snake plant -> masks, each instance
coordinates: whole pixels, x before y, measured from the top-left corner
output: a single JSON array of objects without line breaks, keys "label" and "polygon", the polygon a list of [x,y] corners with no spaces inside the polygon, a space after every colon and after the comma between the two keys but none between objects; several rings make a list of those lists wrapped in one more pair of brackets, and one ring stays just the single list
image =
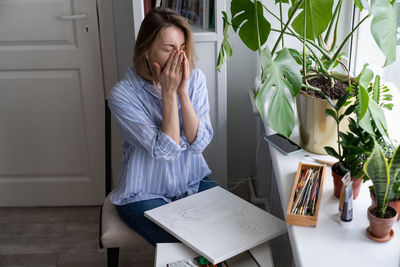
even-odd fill
[{"label": "snake plant", "polygon": [[399,153],[400,146],[398,146],[390,162],[388,162],[384,154],[382,149],[376,141],[374,141],[374,148],[370,156],[364,165],[364,171],[367,176],[372,180],[373,186],[375,192],[377,204],[377,217],[384,218],[388,204],[389,199],[389,195],[392,190],[393,184],[400,170],[400,151]]}]

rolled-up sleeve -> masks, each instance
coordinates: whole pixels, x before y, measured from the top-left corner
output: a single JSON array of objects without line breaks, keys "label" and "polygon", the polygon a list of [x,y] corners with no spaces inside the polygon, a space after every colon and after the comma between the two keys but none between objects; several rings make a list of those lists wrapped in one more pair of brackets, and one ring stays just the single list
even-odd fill
[{"label": "rolled-up sleeve", "polygon": [[162,132],[160,128],[152,121],[146,113],[143,107],[140,106],[140,103],[136,103],[129,100],[123,89],[123,84],[117,84],[113,89],[108,98],[109,108],[116,120],[123,138],[133,146],[146,150],[154,158],[168,160],[176,160],[187,147],[186,142],[181,138],[179,146],[169,136]]},{"label": "rolled-up sleeve", "polygon": [[159,129],[157,138],[158,140],[158,149],[153,149],[155,156],[153,157],[158,158],[164,158],[167,156],[169,160],[170,159],[176,159],[180,154],[186,147],[184,140],[180,139],[180,145],[176,144],[169,136],[160,130]]},{"label": "rolled-up sleeve", "polygon": [[208,98],[208,90],[206,84],[206,79],[204,73],[197,69],[195,80],[193,86],[194,86],[193,93],[191,101],[197,116],[199,120],[199,124],[197,132],[196,137],[192,144],[187,143],[188,149],[194,152],[202,152],[208,145],[211,141],[213,136],[213,131],[211,123],[209,114],[210,108]]}]

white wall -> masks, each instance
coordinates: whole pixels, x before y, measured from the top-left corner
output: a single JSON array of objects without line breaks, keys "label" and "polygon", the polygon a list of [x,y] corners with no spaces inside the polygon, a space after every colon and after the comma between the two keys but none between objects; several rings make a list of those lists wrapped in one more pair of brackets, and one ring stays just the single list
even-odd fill
[{"label": "white wall", "polygon": [[113,0],[113,6],[114,20],[116,41],[117,53],[117,62],[119,78],[120,79],[122,78],[127,68],[128,68],[132,65],[132,61],[134,42],[133,19],[132,4],[132,0]]},{"label": "white wall", "polygon": [[[249,90],[254,89],[254,79],[257,74],[257,62],[258,58],[257,53],[250,50],[244,45],[235,32],[230,32],[230,41],[233,51],[232,57],[227,64],[228,124],[227,123],[228,135],[228,178],[236,180],[243,177],[255,175],[255,150],[257,141],[255,130],[255,123],[260,119],[253,114],[248,92]],[[230,0],[227,4],[227,9],[230,14]]]}]

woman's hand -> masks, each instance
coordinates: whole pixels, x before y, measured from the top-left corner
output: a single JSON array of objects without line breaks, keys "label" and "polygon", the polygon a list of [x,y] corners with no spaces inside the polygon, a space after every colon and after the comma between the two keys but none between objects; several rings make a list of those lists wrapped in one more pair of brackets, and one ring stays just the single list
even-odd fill
[{"label": "woman's hand", "polygon": [[185,52],[181,50],[180,53],[181,53],[183,57],[182,66],[183,71],[182,76],[182,78],[178,88],[178,93],[181,97],[188,92],[187,90],[188,82],[190,75],[189,63],[187,58]]},{"label": "woman's hand", "polygon": [[185,53],[182,51],[184,57],[183,62],[183,68],[182,79],[178,88],[178,94],[181,106],[181,113],[185,135],[188,142],[191,144],[195,141],[199,125],[199,120],[194,110],[194,108],[188,93],[188,81],[190,76],[190,72],[189,63]]},{"label": "woman's hand", "polygon": [[163,94],[166,93],[177,93],[178,88],[181,84],[183,72],[183,54],[178,51],[174,51],[170,56],[163,70],[161,70],[161,66],[156,62],[153,63],[156,71],[156,78],[161,86]]}]

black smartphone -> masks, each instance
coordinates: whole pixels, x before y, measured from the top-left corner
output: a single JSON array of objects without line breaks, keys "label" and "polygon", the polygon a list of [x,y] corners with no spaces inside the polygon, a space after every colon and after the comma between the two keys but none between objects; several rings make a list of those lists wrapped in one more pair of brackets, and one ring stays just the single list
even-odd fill
[{"label": "black smartphone", "polygon": [[272,134],[274,135],[265,136],[264,139],[270,144],[278,150],[285,154],[285,155],[289,155],[302,150],[302,148],[297,144],[280,134]]}]

